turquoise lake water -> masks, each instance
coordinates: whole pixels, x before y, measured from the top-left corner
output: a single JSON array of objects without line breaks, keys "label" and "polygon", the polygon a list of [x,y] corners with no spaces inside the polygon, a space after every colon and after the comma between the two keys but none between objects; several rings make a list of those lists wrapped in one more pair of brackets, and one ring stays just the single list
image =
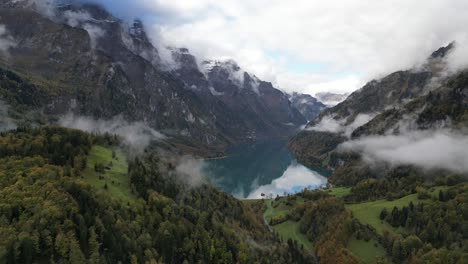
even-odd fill
[{"label": "turquoise lake water", "polygon": [[326,183],[326,178],[316,171],[309,169],[295,161],[292,156],[287,147],[287,141],[283,140],[275,140],[245,144],[234,146],[227,149],[227,158],[208,160],[204,170],[211,183],[238,198],[261,198],[261,194],[270,195],[283,195],[286,193],[294,193],[303,189],[304,187],[315,188]]}]

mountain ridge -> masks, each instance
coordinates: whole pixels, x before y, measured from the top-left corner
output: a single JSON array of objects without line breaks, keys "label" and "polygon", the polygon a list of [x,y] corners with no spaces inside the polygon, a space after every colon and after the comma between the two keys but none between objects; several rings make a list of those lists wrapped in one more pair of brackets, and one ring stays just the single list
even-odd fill
[{"label": "mountain ridge", "polygon": [[335,183],[351,185],[367,177],[382,175],[388,172],[392,166],[377,172],[372,169],[372,165],[365,161],[360,153],[354,149],[346,149],[342,146],[351,146],[357,142],[367,142],[366,138],[384,141],[387,136],[397,136],[404,137],[408,133],[445,129],[454,129],[463,133],[468,126],[466,119],[466,70],[444,75],[445,58],[455,46],[451,43],[430,55],[426,64],[416,69],[395,72],[379,80],[374,80],[368,83],[364,87],[350,95],[346,100],[336,106],[325,110],[301,132],[290,141],[289,146],[294,155],[302,162],[309,166],[325,167],[333,171],[330,180]]},{"label": "mountain ridge", "polygon": [[243,72],[240,83],[228,74],[232,69],[219,65],[205,74],[198,68],[197,59],[184,48],[173,48],[167,51],[177,67],[168,68],[165,55],[152,44],[145,32],[143,24],[139,20],[126,24],[97,5],[60,5],[50,19],[25,2],[1,1],[0,20],[16,43],[8,50],[9,56],[0,66],[13,71],[39,86],[44,86],[43,90],[50,90],[40,108],[29,106],[43,113],[45,119],[53,119],[70,112],[79,115],[89,116],[99,119],[108,119],[121,114],[127,121],[141,121],[154,129],[175,138],[184,138],[214,147],[242,141],[246,139],[263,139],[289,136],[298,127],[306,122],[302,115],[293,107],[284,93],[274,88],[271,83],[265,82],[239,69],[235,72]]}]

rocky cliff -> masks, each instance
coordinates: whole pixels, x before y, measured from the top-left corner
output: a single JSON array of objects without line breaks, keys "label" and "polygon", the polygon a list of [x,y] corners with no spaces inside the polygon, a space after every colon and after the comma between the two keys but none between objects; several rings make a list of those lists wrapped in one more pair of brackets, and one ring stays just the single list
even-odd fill
[{"label": "rocky cliff", "polygon": [[[23,91],[12,89],[3,92],[6,104],[19,105],[10,98],[19,98],[21,111],[35,114],[29,121],[39,122],[53,122],[65,114],[71,114],[105,120],[118,116],[130,122],[138,121],[173,138],[180,138],[188,142],[197,142],[204,145],[220,146],[241,141],[247,138],[258,139],[288,136],[307,120],[292,106],[285,94],[273,86],[240,69],[235,62],[199,62],[187,49],[171,48],[156,48],[157,40],[150,40],[141,21],[126,22],[115,17],[99,6],[84,4],[50,6],[46,8],[34,1],[13,1],[5,0],[0,2],[0,23],[5,32],[1,37],[12,43],[1,52],[0,67],[29,87],[30,100],[23,100]],[[12,81],[8,77],[3,81]]]}]

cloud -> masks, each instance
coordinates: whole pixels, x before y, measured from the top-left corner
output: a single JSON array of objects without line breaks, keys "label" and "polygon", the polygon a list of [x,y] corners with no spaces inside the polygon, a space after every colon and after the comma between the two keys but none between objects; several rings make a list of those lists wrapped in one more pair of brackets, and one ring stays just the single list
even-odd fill
[{"label": "cloud", "polygon": [[261,186],[257,188],[248,195],[247,199],[257,199],[262,198],[261,194],[269,195],[272,194],[273,196],[280,195],[284,195],[284,193],[295,193],[307,187],[310,188],[318,187],[324,184],[326,184],[327,180],[325,177],[316,172],[309,169],[304,166],[294,162],[294,163],[289,166],[280,178],[273,180],[271,184]]},{"label": "cloud", "polygon": [[447,57],[447,63],[448,61],[447,69],[449,74],[452,73],[456,72],[460,70],[465,69],[468,67],[468,36],[463,34],[463,35],[458,36],[453,51],[450,52]]},{"label": "cloud", "polygon": [[44,15],[50,18],[54,17],[55,15],[55,7],[56,3],[58,3],[62,0],[15,0],[12,2],[28,2],[28,4],[33,5],[36,9],[38,11]]},{"label": "cloud", "polygon": [[176,168],[176,172],[180,179],[187,183],[191,187],[197,187],[206,182],[206,178],[203,172],[206,165],[204,161],[199,159],[195,159],[189,156],[184,156],[177,162],[179,162]]},{"label": "cloud", "polygon": [[409,132],[399,135],[377,136],[367,137],[356,140],[346,142],[339,146],[339,150],[345,151],[349,150],[358,152],[362,154],[364,160],[372,164],[380,162],[386,162],[392,165],[413,165],[428,169],[446,169],[458,172],[468,172],[468,136],[446,130],[438,130],[434,131],[417,131]]},{"label": "cloud", "polygon": [[[172,15],[179,16],[168,23],[158,21],[154,27],[169,44],[180,46],[188,46],[199,56],[213,58],[228,56],[238,61],[241,66],[254,73],[261,78],[273,81],[286,89],[297,90],[306,87],[315,92],[330,87],[324,87],[327,83],[336,84],[333,88],[340,92],[352,90],[358,88],[357,83],[400,69],[405,69],[421,62],[435,49],[453,40],[458,40],[467,35],[463,25],[468,22],[468,3],[462,0],[454,1],[433,0],[422,3],[416,0],[384,1],[363,1],[359,0],[341,1],[336,0],[322,1],[297,0],[292,3],[279,0],[265,1],[227,1],[197,1],[197,5],[183,9],[184,1],[173,5],[166,1],[155,1],[154,8],[164,3],[166,8],[170,10]],[[288,64],[319,64],[319,70],[307,72],[304,76],[288,68]],[[304,81],[299,82],[293,77],[302,77]],[[270,56],[272,52],[279,55]]]},{"label": "cloud", "polygon": [[358,114],[352,123],[346,125],[348,119],[343,119],[337,120],[330,116],[324,116],[320,121],[320,122],[313,126],[305,128],[305,130],[312,131],[327,132],[344,134],[345,136],[350,137],[353,131],[359,127],[367,123],[374,118],[377,114]]},{"label": "cloud", "polygon": [[8,112],[9,106],[1,100],[0,101],[0,132],[2,131],[6,131],[16,129],[17,127],[16,123],[10,118]]},{"label": "cloud", "polygon": [[8,34],[7,29],[5,25],[0,24],[0,52],[4,53],[8,53],[8,50],[11,48],[16,46],[16,43],[13,37]]},{"label": "cloud", "polygon": [[77,12],[69,10],[66,10],[63,15],[66,20],[66,22],[69,26],[74,27],[78,27],[81,23],[93,20],[91,16],[88,12],[83,12],[81,11]]},{"label": "cloud", "polygon": [[118,116],[108,120],[97,120],[90,117],[76,116],[69,114],[60,118],[59,125],[66,127],[77,129],[93,133],[109,133],[121,136],[127,144],[136,147],[146,147],[151,141],[164,139],[165,136],[151,128],[142,122],[131,122],[125,121],[122,117]]},{"label": "cloud", "polygon": [[[225,60],[214,60],[206,61],[202,62],[200,66],[199,67],[202,73],[203,73],[208,76],[209,72],[211,72],[213,68],[218,67],[222,67],[228,74],[228,79],[233,82],[233,83],[239,87],[243,87],[244,85],[244,79],[245,71],[244,71],[240,68],[239,67],[236,62],[228,59],[223,59]],[[255,77],[253,77],[255,83],[257,81]],[[255,84],[258,86],[258,83]]]},{"label": "cloud", "polygon": [[92,17],[88,12],[78,11],[79,12],[73,11],[68,10],[64,12],[63,16],[66,22],[69,26],[76,27],[81,27],[87,31],[90,38],[91,44],[91,48],[96,48],[97,40],[105,35],[105,31],[100,27],[92,23],[95,21]]},{"label": "cloud", "polygon": [[343,131],[343,120],[337,120],[330,116],[324,116],[320,121],[320,122],[315,125],[314,126],[305,128],[305,130],[312,131],[324,132],[339,133]]},{"label": "cloud", "polygon": [[341,93],[357,90],[365,81],[383,76],[393,71],[409,68],[422,63],[433,50],[454,40],[461,44],[453,56],[454,68],[464,67],[468,57],[467,41],[468,33],[464,27],[468,22],[468,2],[461,0],[429,0],[422,3],[418,0],[385,0],[381,1],[359,0],[342,1],[338,0],[322,1],[298,0],[294,1],[270,0],[247,1],[229,0],[220,1],[210,0],[181,0],[177,1],[159,0],[91,0],[82,2],[92,2],[101,4],[123,19],[142,18],[154,42],[177,47],[187,47],[202,60],[207,59],[231,58],[237,61],[241,67],[262,79],[273,82],[277,86],[287,91],[297,91],[312,94],[323,91],[329,91]]},{"label": "cloud", "polygon": [[92,49],[96,48],[98,38],[103,37],[105,33],[105,31],[101,28],[98,26],[88,23],[87,23],[83,25],[83,28],[87,31],[89,36],[90,36],[91,46]]}]

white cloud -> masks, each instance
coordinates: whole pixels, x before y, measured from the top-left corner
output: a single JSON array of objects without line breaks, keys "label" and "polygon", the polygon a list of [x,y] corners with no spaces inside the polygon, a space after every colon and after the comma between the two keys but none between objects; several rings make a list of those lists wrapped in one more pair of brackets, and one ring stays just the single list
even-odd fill
[{"label": "white cloud", "polygon": [[289,193],[295,193],[307,187],[312,188],[320,186],[326,183],[327,179],[323,176],[316,172],[311,170],[300,164],[292,163],[286,170],[280,178],[273,180],[271,184],[261,186],[257,188],[248,195],[247,199],[257,199],[262,198],[261,194],[269,195],[271,194],[274,196],[279,195],[283,195],[284,192]]},{"label": "white cloud", "polygon": [[1,100],[0,101],[0,132],[16,129],[17,127],[14,121],[14,120],[11,119],[8,113],[9,107],[6,103]]},{"label": "white cloud", "polygon": [[348,119],[343,119],[337,120],[330,116],[325,116],[321,119],[319,123],[311,127],[305,128],[307,130],[312,131],[327,132],[344,134],[345,136],[350,137],[353,131],[359,127],[366,124],[376,116],[376,114],[358,114],[355,118],[352,123],[346,125]]},{"label": "white cloud", "polygon": [[359,89],[366,83],[355,75],[349,75],[336,77],[334,76],[322,76],[319,74],[296,74],[285,70],[284,72],[278,74],[276,78],[276,85],[277,85],[287,91],[294,91],[313,95],[320,92],[329,92],[343,94]]},{"label": "white cloud", "polygon": [[178,165],[176,167],[176,173],[181,179],[192,187],[196,187],[201,185],[201,184],[206,182],[206,178],[203,172],[206,165],[204,161],[199,159],[195,159],[189,156],[184,156],[178,161]]},{"label": "white cloud", "polygon": [[[163,41],[169,45],[189,47],[201,59],[231,58],[237,61],[241,67],[263,79],[267,80],[288,91],[299,91],[314,94],[321,91],[344,92],[352,91],[358,88],[366,81],[400,69],[405,69],[421,63],[433,50],[454,40],[464,43],[468,35],[464,25],[468,24],[468,2],[463,0],[384,0],[380,1],[362,0],[331,0],[327,1],[309,0],[296,0],[292,1],[272,0],[241,1],[237,0],[181,0],[177,1],[165,0],[96,0],[122,17],[129,18],[138,17],[143,19],[150,30],[155,42]],[[456,62],[465,63],[465,57],[455,56]],[[302,70],[294,69],[290,65],[306,65]],[[308,65],[316,65],[317,69],[307,69]],[[459,51],[468,56],[468,52]]]},{"label": "white cloud", "polygon": [[97,120],[90,117],[76,116],[69,114],[60,118],[59,123],[62,126],[81,130],[93,133],[109,133],[121,136],[127,144],[138,148],[142,148],[148,145],[153,140],[160,140],[165,138],[165,136],[151,128],[142,122],[128,122],[121,117],[117,116],[109,120]]},{"label": "white cloud", "polygon": [[[274,82],[288,90],[303,90],[316,92],[331,89],[338,92],[353,90],[363,81],[395,70],[407,68],[424,60],[432,51],[454,39],[461,40],[466,34],[463,25],[468,22],[468,3],[464,1],[433,0],[422,3],[416,0],[384,1],[363,1],[359,0],[341,1],[336,0],[326,1],[299,0],[295,1],[227,1],[200,1],[194,8],[187,7],[193,15],[188,20],[181,23],[159,24],[155,26],[167,42],[179,46],[187,46],[202,57],[212,57],[229,56],[239,61],[240,65],[260,77]],[[320,64],[326,67],[316,72],[307,72],[305,76],[289,69],[283,59],[304,63]],[[284,58],[272,58],[268,56],[268,51],[283,54]],[[181,3],[172,6],[173,14],[179,14]],[[299,82],[295,79],[301,77],[306,80]],[[314,74],[329,80],[323,81]],[[168,1],[155,1],[164,3],[169,6]],[[342,77],[342,73],[350,73],[346,77]]]},{"label": "white cloud", "polygon": [[6,26],[0,24],[0,52],[4,53],[8,53],[8,50],[11,48],[16,46],[16,43],[12,36],[11,36],[8,34]]},{"label": "white cloud", "polygon": [[458,172],[468,172],[468,136],[451,132],[446,130],[440,130],[436,131],[417,131],[409,132],[399,135],[378,136],[368,137],[343,143],[338,149],[356,151],[362,154],[364,160],[372,164],[383,161],[395,165],[413,165],[429,169],[446,169]]},{"label": "white cloud", "polygon": [[92,20],[92,19],[91,15],[87,12],[76,12],[68,10],[69,11],[64,12],[64,17],[66,20],[67,24],[73,27],[76,27],[80,25],[81,23],[86,22]]},{"label": "white cloud", "polygon": [[83,28],[87,31],[90,38],[91,49],[92,48],[96,48],[97,43],[98,39],[104,36],[105,35],[105,31],[101,28],[98,26],[91,24],[88,23],[83,25]]},{"label": "white cloud", "polygon": [[67,10],[63,15],[68,25],[74,27],[81,27],[87,31],[90,38],[91,44],[91,48],[96,48],[97,40],[105,35],[105,31],[100,27],[94,24],[90,23],[94,21],[91,15],[87,12],[79,11],[78,12]]}]

